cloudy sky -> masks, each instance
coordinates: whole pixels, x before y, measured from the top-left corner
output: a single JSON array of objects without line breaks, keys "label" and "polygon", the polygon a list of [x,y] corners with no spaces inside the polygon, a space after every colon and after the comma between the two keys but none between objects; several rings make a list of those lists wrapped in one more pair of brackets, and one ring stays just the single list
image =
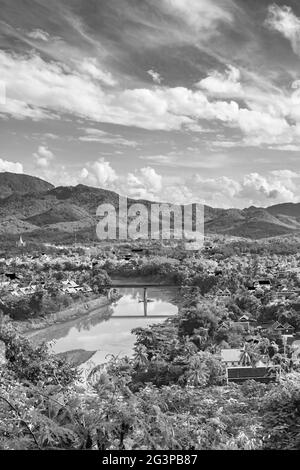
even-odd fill
[{"label": "cloudy sky", "polygon": [[180,203],[203,202],[217,207],[245,207],[253,204],[265,206],[287,201],[300,202],[300,0],[270,2],[266,0],[63,0],[0,0],[0,171],[21,172],[39,176],[57,185],[85,184],[112,189],[126,195]]}]

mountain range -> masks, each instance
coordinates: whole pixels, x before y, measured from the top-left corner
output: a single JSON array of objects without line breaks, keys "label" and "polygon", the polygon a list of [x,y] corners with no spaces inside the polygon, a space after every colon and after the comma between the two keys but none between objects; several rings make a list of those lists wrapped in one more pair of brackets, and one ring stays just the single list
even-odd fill
[{"label": "mountain range", "polygon": [[[7,237],[26,233],[31,238],[45,239],[69,238],[75,235],[84,241],[95,239],[96,209],[100,204],[109,203],[117,207],[120,196],[115,192],[104,189],[95,188],[79,184],[73,187],[55,187],[51,184],[39,178],[27,175],[4,172],[0,174],[0,235]],[[221,209],[205,206],[205,233],[210,233],[258,239],[289,234],[300,234],[300,204],[286,203],[263,208],[253,206],[243,209]],[[152,201],[128,199],[128,204],[139,202],[149,206]]]}]

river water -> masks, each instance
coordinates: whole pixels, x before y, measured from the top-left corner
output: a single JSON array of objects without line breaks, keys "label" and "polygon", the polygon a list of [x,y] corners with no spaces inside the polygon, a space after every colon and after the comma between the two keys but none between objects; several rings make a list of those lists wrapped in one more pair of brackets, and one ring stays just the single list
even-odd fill
[{"label": "river water", "polygon": [[67,323],[54,325],[38,333],[39,341],[49,342],[54,353],[58,353],[75,350],[96,351],[90,360],[95,364],[106,362],[107,355],[123,356],[132,354],[135,340],[135,335],[131,333],[132,328],[146,327],[151,324],[165,321],[167,317],[175,315],[178,310],[174,298],[176,293],[176,289],[160,287],[147,288],[146,299],[143,287],[124,287],[117,289],[122,297],[113,304],[99,309],[84,317]]}]

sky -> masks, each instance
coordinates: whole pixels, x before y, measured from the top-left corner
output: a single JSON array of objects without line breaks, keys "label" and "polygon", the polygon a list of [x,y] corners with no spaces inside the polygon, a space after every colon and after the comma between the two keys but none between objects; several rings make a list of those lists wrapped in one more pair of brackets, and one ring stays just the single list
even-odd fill
[{"label": "sky", "polygon": [[205,203],[215,207],[229,207],[268,206],[283,202],[300,202],[300,2],[296,0],[271,2],[266,0],[63,0],[0,0],[0,170],[36,175],[58,186],[82,184],[109,189],[131,197],[185,204],[192,202]]}]

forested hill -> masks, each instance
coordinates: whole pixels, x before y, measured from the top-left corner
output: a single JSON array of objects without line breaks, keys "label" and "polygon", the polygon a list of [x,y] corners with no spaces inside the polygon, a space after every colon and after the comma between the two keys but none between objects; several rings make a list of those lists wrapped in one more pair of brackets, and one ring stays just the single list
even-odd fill
[{"label": "forested hill", "polygon": [[[27,233],[31,237],[43,238],[51,236],[63,236],[67,238],[76,231],[82,240],[87,240],[95,235],[96,210],[99,205],[105,203],[111,203],[117,207],[119,198],[117,193],[109,190],[81,185],[70,187],[55,187],[51,184],[38,178],[27,175],[8,173],[0,173],[0,235],[16,235]],[[251,207],[243,209],[221,209],[205,206],[205,232],[250,238],[261,238],[277,236],[300,232],[300,204],[289,203],[276,205],[266,208]],[[129,205],[135,202],[141,202],[149,206],[150,201],[128,199]]]}]

